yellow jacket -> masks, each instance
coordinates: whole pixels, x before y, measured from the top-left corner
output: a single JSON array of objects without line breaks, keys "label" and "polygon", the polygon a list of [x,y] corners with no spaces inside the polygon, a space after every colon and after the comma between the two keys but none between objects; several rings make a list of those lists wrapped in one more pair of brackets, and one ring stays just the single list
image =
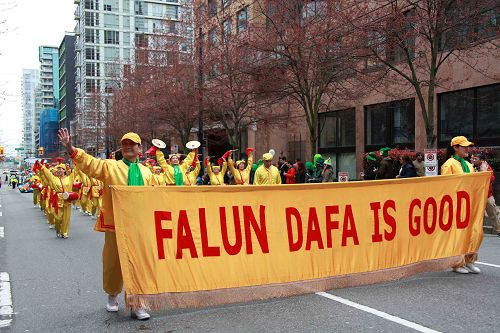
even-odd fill
[{"label": "yellow jacket", "polygon": [[254,184],[257,185],[264,185],[281,184],[281,178],[279,172],[279,171],[275,166],[271,165],[272,166],[268,169],[263,165],[262,165],[256,170],[254,178]]},{"label": "yellow jacket", "polygon": [[194,186],[196,185],[196,181],[199,174],[201,167],[200,168],[200,163],[201,162],[197,161],[196,165],[193,171],[188,172],[189,169],[187,169],[183,176],[184,185],[189,186]]},{"label": "yellow jacket", "polygon": [[[97,231],[109,231],[114,232],[115,226],[114,227],[113,209],[111,197],[111,193],[109,187],[111,185],[128,185],[128,166],[121,160],[118,161],[109,159],[103,160],[95,158],[87,154],[82,149],[76,149],[75,153],[71,156],[74,162],[82,172],[91,177],[98,179],[104,183],[102,202],[100,213],[94,228]],[[156,181],[149,169],[141,164],[139,166],[145,186],[157,185]]]},{"label": "yellow jacket", "polygon": [[156,179],[158,185],[165,186],[166,184],[166,176],[164,172],[163,172],[159,174],[153,174]]},{"label": "yellow jacket", "polygon": [[214,174],[212,170],[211,164],[212,163],[208,162],[207,167],[207,172],[209,176],[211,185],[216,185],[216,186],[220,185],[224,185],[224,176],[226,172],[227,168],[227,166],[226,162],[223,162],[223,165],[221,171],[216,175]]},{"label": "yellow jacket", "polygon": [[49,169],[42,165],[41,172],[46,180],[53,191],[53,195],[57,195],[57,200],[59,208],[65,205],[71,205],[71,202],[64,200],[62,196],[63,192],[72,192],[72,188],[74,179],[74,172],[67,176],[65,175],[60,178],[52,174]]},{"label": "yellow jacket", "polygon": [[[164,157],[164,153],[157,149],[156,154],[156,158],[158,163],[162,168],[165,174],[166,178],[166,185],[175,185],[174,172],[174,167],[168,163]],[[181,170],[184,176],[188,167],[190,167],[195,157],[195,152],[191,151],[183,161],[183,162],[178,164]]]},{"label": "yellow jacket", "polygon": [[[441,175],[461,174],[465,174],[462,168],[461,163],[455,159],[456,158],[450,157],[441,167]],[[470,173],[475,172],[475,170],[472,164],[466,161],[466,162],[469,167]]]},{"label": "yellow jacket", "polygon": [[250,175],[252,167],[253,161],[253,155],[249,154],[247,162],[247,166],[244,170],[240,171],[240,170],[236,168],[239,166],[234,167],[234,162],[230,157],[228,161],[229,168],[231,171],[233,175],[234,179],[236,185],[248,185],[250,180]]}]

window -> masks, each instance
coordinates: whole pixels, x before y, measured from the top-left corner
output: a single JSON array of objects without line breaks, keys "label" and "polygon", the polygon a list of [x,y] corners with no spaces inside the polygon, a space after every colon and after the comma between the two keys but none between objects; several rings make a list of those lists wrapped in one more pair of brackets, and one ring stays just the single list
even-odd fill
[{"label": "window", "polygon": [[319,132],[319,151],[325,158],[331,158],[333,167],[335,171],[335,176],[337,176],[339,171],[348,172],[351,178],[356,178],[356,165],[355,142],[356,138],[355,127],[355,108],[329,112],[320,114],[318,124]]},{"label": "window", "polygon": [[89,29],[85,29],[85,42],[88,43],[99,43],[99,30]]},{"label": "window", "polygon": [[165,16],[166,18],[171,19],[178,19],[178,6],[171,5],[167,5],[166,7]]},{"label": "window", "polygon": [[97,0],[85,0],[85,9],[96,10],[98,10],[99,5],[99,1]]},{"label": "window", "polygon": [[211,29],[209,32],[209,41],[211,44],[211,46],[216,47],[218,46],[218,40],[217,31],[215,29]]},{"label": "window", "polygon": [[103,7],[104,11],[112,11],[112,9],[111,5],[106,5],[106,3]]},{"label": "window", "polygon": [[414,26],[415,10],[411,9],[403,12],[404,20],[402,31],[389,31],[392,40],[391,43],[393,46],[388,55],[391,61],[395,63],[408,60],[405,50],[407,50],[409,54],[410,60],[415,59],[415,44],[416,36],[414,31],[415,27]]},{"label": "window", "polygon": [[99,15],[98,13],[90,12],[85,12],[85,26],[99,26]]},{"label": "window", "polygon": [[500,139],[500,97],[500,84],[487,86],[464,90],[440,94],[438,95],[439,101],[439,145],[445,147],[454,136],[462,135],[467,137],[478,145],[497,145]]},{"label": "window", "polygon": [[237,33],[239,33],[244,31],[247,29],[248,21],[248,6],[237,12]]},{"label": "window", "polygon": [[85,89],[87,93],[90,93],[97,92],[99,85],[99,80],[93,79],[86,79],[85,85],[86,89]]},{"label": "window", "polygon": [[384,35],[380,32],[376,31],[368,31],[368,44],[367,46],[369,54],[369,58],[368,56],[365,63],[365,69],[370,69],[380,67],[382,64],[380,59],[386,59],[386,39]]},{"label": "window", "polygon": [[223,22],[223,37],[227,37],[231,35],[231,30],[232,20],[229,18],[224,21]]},{"label": "window", "polygon": [[230,4],[231,2],[231,0],[221,0],[221,4],[223,8],[224,8]]},{"label": "window", "polygon": [[[126,28],[130,28],[130,17],[128,16],[123,16],[123,27]],[[128,30],[130,29],[126,29],[124,30]]]},{"label": "window", "polygon": [[99,53],[99,49],[97,48],[91,47],[87,47],[85,50],[86,57],[85,58],[85,59],[90,60],[100,60]]},{"label": "window", "polygon": [[118,15],[110,14],[104,14],[103,20],[104,26],[104,27],[109,28],[118,29],[119,27],[119,17]]},{"label": "window", "polygon": [[365,106],[365,134],[366,150],[371,151],[386,146],[394,147],[395,146],[400,146],[400,148],[413,148],[414,144],[415,130],[415,110],[414,99],[409,99],[391,102]]},{"label": "window", "polygon": [[302,19],[305,19],[319,16],[323,16],[327,14],[327,4],[325,0],[319,1],[321,0],[317,0],[315,1],[311,1],[305,4],[302,9]]},{"label": "window", "polygon": [[86,65],[86,75],[89,76],[94,76],[92,77],[100,76],[99,68],[99,64],[97,63],[93,63],[87,62]]},{"label": "window", "polygon": [[160,4],[152,4],[152,15],[158,17],[163,17],[164,13],[164,5]]},{"label": "window", "polygon": [[217,15],[217,0],[208,0],[208,13],[210,17]]},{"label": "window", "polygon": [[107,44],[113,44],[118,45],[119,43],[119,32],[117,31],[111,31],[105,30],[104,33],[104,43]]}]

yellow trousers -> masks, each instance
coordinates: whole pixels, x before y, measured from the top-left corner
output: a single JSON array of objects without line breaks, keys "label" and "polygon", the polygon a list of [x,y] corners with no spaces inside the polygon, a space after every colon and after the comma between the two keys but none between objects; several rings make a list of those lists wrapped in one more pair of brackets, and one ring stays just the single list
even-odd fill
[{"label": "yellow trousers", "polygon": [[40,207],[42,211],[45,211],[46,201],[42,199],[40,199]]},{"label": "yellow trousers", "polygon": [[100,202],[99,198],[92,198],[91,203],[92,203],[92,207],[91,211],[92,215],[98,216],[99,211],[100,207]]},{"label": "yellow trousers", "polygon": [[40,192],[38,189],[34,189],[33,192],[33,204],[36,205],[38,204],[39,192]]},{"label": "yellow trousers", "polygon": [[103,250],[102,254],[103,274],[103,289],[107,294],[115,296],[119,294],[122,290],[123,286],[123,281],[118,252],[117,248],[116,235],[114,232],[105,232],[105,238]]},{"label": "yellow trousers", "polygon": [[84,213],[90,213],[92,209],[91,204],[92,204],[88,197],[88,195],[82,195],[81,200],[81,207]]},{"label": "yellow trousers", "polygon": [[63,235],[68,236],[70,223],[71,215],[71,203],[65,203],[63,208],[59,208],[59,212],[61,213],[60,226],[59,233]]}]

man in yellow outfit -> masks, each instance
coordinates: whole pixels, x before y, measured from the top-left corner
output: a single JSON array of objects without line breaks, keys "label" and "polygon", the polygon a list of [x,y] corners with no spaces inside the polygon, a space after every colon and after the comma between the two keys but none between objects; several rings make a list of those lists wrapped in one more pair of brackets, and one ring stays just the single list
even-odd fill
[{"label": "man in yellow outfit", "polygon": [[265,153],[262,158],[263,164],[256,170],[254,178],[254,185],[266,185],[281,184],[281,179],[279,171],[276,167],[272,165],[273,155],[269,153]]},{"label": "man in yellow outfit", "polygon": [[[113,208],[109,185],[126,185],[133,186],[156,185],[156,180],[148,168],[139,163],[138,155],[141,148],[141,138],[135,133],[126,133],[121,140],[121,151],[124,158],[118,161],[109,159],[103,160],[97,159],[72,146],[70,136],[67,129],[63,128],[58,133],[59,140],[73,160],[74,164],[84,173],[89,176],[101,180],[104,184],[102,199],[102,206],[95,227],[96,231],[105,232],[105,240],[103,250],[103,289],[108,295],[108,300],[106,306],[108,312],[118,312],[117,295],[122,291],[123,282],[117,246],[113,213]],[[142,308],[132,309],[132,317],[141,320],[147,320],[151,316]]]},{"label": "man in yellow outfit", "polygon": [[57,237],[68,238],[69,229],[71,214],[71,207],[72,203],[63,199],[63,193],[72,191],[74,179],[74,173],[67,175],[67,166],[62,163],[56,167],[55,176],[43,165],[41,167],[41,172],[55,192],[53,195],[53,212]]},{"label": "man in yellow outfit", "polygon": [[230,154],[228,161],[229,168],[234,177],[235,185],[249,185],[250,178],[250,174],[252,169],[253,161],[253,149],[249,148],[245,151],[248,157],[247,161],[247,165],[245,168],[245,161],[241,160],[237,161],[235,166]]}]

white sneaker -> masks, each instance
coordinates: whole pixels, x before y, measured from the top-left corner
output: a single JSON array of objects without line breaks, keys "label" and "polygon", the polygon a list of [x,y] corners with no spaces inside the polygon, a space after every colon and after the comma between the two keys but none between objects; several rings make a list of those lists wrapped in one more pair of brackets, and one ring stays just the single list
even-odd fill
[{"label": "white sneaker", "polygon": [[118,312],[118,303],[116,299],[116,296],[108,295],[108,301],[106,305],[106,310],[109,312]]},{"label": "white sneaker", "polygon": [[468,271],[463,265],[462,267],[454,268],[453,269],[454,272],[462,274],[467,274],[469,273],[469,269]]},{"label": "white sneaker", "polygon": [[150,316],[144,309],[140,308],[138,309],[136,309],[132,310],[131,315],[131,316],[133,319],[142,320],[146,320],[150,319]]},{"label": "white sneaker", "polygon": [[482,271],[479,268],[472,263],[468,264],[465,265],[465,266],[467,270],[471,273],[476,274],[478,274]]},{"label": "white sneaker", "polygon": [[49,225],[49,229],[55,229],[55,225]]}]

